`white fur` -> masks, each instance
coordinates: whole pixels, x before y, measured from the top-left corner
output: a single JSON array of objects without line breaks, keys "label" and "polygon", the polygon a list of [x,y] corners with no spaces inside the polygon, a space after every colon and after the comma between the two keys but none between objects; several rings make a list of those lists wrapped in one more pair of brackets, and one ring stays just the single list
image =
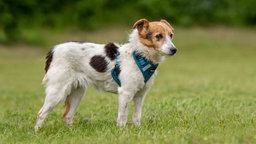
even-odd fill
[{"label": "white fur", "polygon": [[[69,102],[66,111],[67,112],[64,116],[65,121],[68,125],[72,124],[75,111],[89,84],[93,85],[98,89],[104,91],[118,93],[118,109],[117,126],[125,126],[127,122],[128,110],[128,105],[131,100],[135,102],[135,107],[133,115],[133,122],[136,126],[140,125],[141,116],[143,101],[146,94],[153,82],[155,75],[155,73],[145,85],[144,79],[132,56],[132,52],[136,50],[140,52],[154,63],[161,63],[164,57],[155,49],[146,47],[139,41],[137,29],[134,29],[130,35],[129,39],[129,43],[123,45],[119,48],[120,54],[120,67],[121,71],[119,77],[121,83],[121,87],[118,86],[111,76],[111,71],[115,64],[115,60],[111,60],[106,57],[103,44],[68,42],[55,46],[53,50],[54,52],[53,59],[49,69],[45,75],[43,82],[46,89],[46,96],[44,104],[38,114],[38,119],[34,129],[37,130],[42,126],[44,120],[50,111],[57,105],[62,102],[67,101]],[[108,62],[107,71],[103,73],[98,72],[93,68],[89,64],[91,58],[96,55],[100,55],[105,57]],[[162,50],[165,54],[166,49],[172,45],[169,39],[164,45]]]},{"label": "white fur", "polygon": [[172,54],[171,49],[176,49],[176,48],[168,34],[166,32],[166,36],[164,37],[166,37],[166,41],[165,42],[160,49],[160,51],[164,53],[165,54],[169,55]]}]

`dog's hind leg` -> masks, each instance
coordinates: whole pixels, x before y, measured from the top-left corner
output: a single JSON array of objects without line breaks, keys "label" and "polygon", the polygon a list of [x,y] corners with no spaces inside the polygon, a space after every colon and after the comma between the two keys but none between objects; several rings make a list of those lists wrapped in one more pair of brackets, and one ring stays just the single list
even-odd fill
[{"label": "dog's hind leg", "polygon": [[46,94],[45,101],[43,106],[38,113],[37,121],[35,127],[34,127],[36,131],[40,128],[41,128],[44,121],[47,116],[51,110],[55,107],[61,102],[62,102],[66,99],[67,95],[69,95],[71,87],[67,84],[62,87],[58,86],[48,86],[46,89]]},{"label": "dog's hind leg", "polygon": [[73,119],[75,111],[79,104],[84,94],[86,88],[82,87],[80,87],[72,89],[71,93],[70,94],[66,99],[65,103],[66,105],[66,109],[63,116],[66,124],[70,126],[71,124],[72,126],[73,120]]}]

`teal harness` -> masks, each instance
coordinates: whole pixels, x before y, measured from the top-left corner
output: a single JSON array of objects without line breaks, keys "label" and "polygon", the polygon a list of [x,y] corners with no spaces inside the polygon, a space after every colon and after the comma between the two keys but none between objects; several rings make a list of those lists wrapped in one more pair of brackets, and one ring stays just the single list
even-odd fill
[{"label": "teal harness", "polygon": [[[154,73],[158,66],[158,64],[154,64],[153,62],[142,56],[136,51],[135,51],[131,54],[133,54],[133,57],[144,78],[144,83],[146,84],[148,80],[149,80]],[[120,69],[120,53],[119,50],[116,54],[116,62],[115,66],[112,70],[111,73],[113,78],[120,87],[121,85],[121,83],[119,79],[119,75],[121,70]]]}]

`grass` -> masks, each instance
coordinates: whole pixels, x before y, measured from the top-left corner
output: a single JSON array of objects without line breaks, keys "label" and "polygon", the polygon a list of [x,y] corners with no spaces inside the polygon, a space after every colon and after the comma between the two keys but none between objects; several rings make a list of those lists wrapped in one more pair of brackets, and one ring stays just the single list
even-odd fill
[{"label": "grass", "polygon": [[[176,56],[166,58],[165,62],[160,66],[158,74],[154,84],[145,100],[142,123],[141,127],[133,127],[131,123],[131,114],[126,128],[116,128],[117,104],[117,99],[116,95],[97,92],[94,88],[89,88],[78,109],[74,119],[74,125],[70,128],[66,127],[62,119],[62,115],[65,109],[63,105],[58,106],[49,116],[45,122],[44,126],[37,134],[33,129],[35,122],[37,113],[43,103],[44,97],[44,90],[40,83],[44,73],[44,58],[46,51],[42,49],[36,49],[22,45],[9,47],[1,46],[0,53],[0,143],[215,143],[230,143],[234,144],[243,143],[254,143],[256,140],[256,87],[256,69],[255,65],[256,59],[256,43],[255,45],[256,34],[256,30],[234,29],[218,27],[219,28],[196,28],[190,29],[176,28],[175,43],[178,48],[178,52]],[[117,31],[109,31],[102,33],[98,32],[94,33],[79,33],[74,36],[71,32],[67,32],[62,36],[57,34],[53,34],[55,39],[45,38],[48,42],[48,45],[71,39],[76,40],[85,39],[89,41],[105,42],[110,40],[117,41],[124,41],[127,35],[127,30],[121,30]],[[133,108],[132,102],[130,105],[130,115]]]}]

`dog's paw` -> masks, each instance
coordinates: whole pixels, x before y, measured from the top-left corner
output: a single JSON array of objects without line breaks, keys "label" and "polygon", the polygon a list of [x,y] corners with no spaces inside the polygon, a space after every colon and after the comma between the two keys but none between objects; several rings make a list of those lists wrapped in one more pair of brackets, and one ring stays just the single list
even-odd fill
[{"label": "dog's paw", "polygon": [[73,119],[70,117],[64,117],[64,121],[68,127],[71,127],[73,123]]},{"label": "dog's paw", "polygon": [[133,125],[136,127],[139,127],[141,125],[140,121],[133,121]]},{"label": "dog's paw", "polygon": [[38,132],[40,128],[37,124],[34,128],[34,131],[37,132]]},{"label": "dog's paw", "polygon": [[124,121],[120,121],[118,122],[117,123],[117,127],[125,127],[126,126],[126,122]]}]

